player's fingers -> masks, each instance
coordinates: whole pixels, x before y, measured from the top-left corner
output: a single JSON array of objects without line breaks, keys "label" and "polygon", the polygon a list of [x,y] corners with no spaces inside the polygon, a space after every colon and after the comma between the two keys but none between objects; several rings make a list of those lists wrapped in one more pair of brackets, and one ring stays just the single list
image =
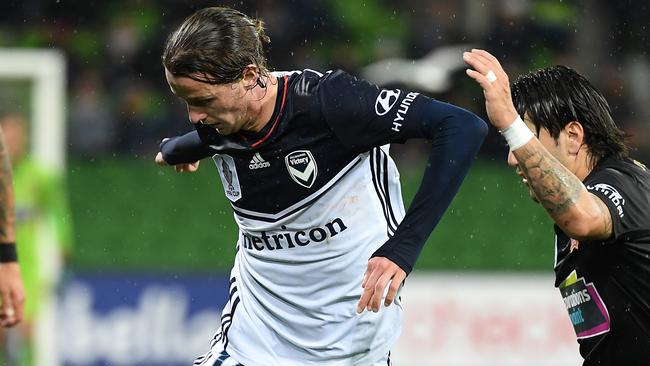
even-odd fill
[{"label": "player's fingers", "polygon": [[368,277],[365,284],[364,288],[366,291],[370,291],[371,294],[374,290],[374,287],[382,273],[380,269],[376,266],[375,267],[372,264],[368,265]]},{"label": "player's fingers", "polygon": [[375,271],[375,269],[376,265],[375,265],[374,261],[370,260],[368,263],[367,268],[364,274],[364,276],[362,282],[362,288],[364,288],[365,289],[371,274]]},{"label": "player's fingers", "polygon": [[377,281],[374,286],[374,292],[369,302],[370,311],[371,310],[374,312],[378,312],[380,306],[381,300],[385,291],[385,289],[394,274],[392,271],[384,273]]},{"label": "player's fingers", "polygon": [[488,52],[484,50],[478,49],[472,49],[472,55],[481,59],[483,63],[489,66],[499,80],[506,81],[506,85],[508,80],[509,79],[507,74],[500,63],[497,58]]},{"label": "player's fingers", "polygon": [[360,299],[357,305],[357,313],[362,313],[364,309],[368,307],[369,302],[372,297],[374,293],[374,286],[378,279],[380,275],[370,262],[367,272],[367,278],[364,282],[364,290]]},{"label": "player's fingers", "polygon": [[158,152],[154,160],[157,165],[168,165],[166,161],[165,161],[161,152]]},{"label": "player's fingers", "polygon": [[366,287],[363,292],[357,305],[356,312],[360,315],[366,308],[370,298],[371,298],[372,294],[370,288]]},{"label": "player's fingers", "polygon": [[389,306],[393,302],[400,287],[406,276],[405,271],[398,271],[395,275],[391,280],[391,284],[390,284],[388,292],[384,302],[384,306]]},{"label": "player's fingers", "polygon": [[198,170],[199,164],[201,162],[196,161],[198,162],[184,164],[180,164],[174,165],[175,170],[177,173],[188,172],[195,172]]},{"label": "player's fingers", "polygon": [[487,51],[482,49],[472,49],[472,52],[478,54],[491,61],[491,63],[500,68],[502,68],[501,64],[497,58]]},{"label": "player's fingers", "polygon": [[365,288],[369,275],[370,268],[367,268],[366,273],[365,271],[364,276],[363,278],[361,287],[365,289]]},{"label": "player's fingers", "polygon": [[22,321],[23,317],[23,311],[25,298],[24,295],[22,288],[20,288],[13,292],[13,300],[15,315],[15,323],[14,325]]},{"label": "player's fingers", "polygon": [[470,53],[472,59],[474,59],[480,62],[485,66],[490,69],[492,69],[496,71],[496,69],[501,69],[501,67],[494,57],[490,57],[486,56],[487,52],[479,52],[483,50],[481,50],[473,49]]},{"label": "player's fingers", "polygon": [[487,80],[486,76],[480,73],[475,70],[470,69],[466,69],[466,74],[477,82],[483,89],[483,90],[487,92],[492,87],[491,83]]},{"label": "player's fingers", "polygon": [[4,288],[0,290],[0,295],[2,299],[2,303],[0,307],[0,324],[4,327],[9,327],[13,325],[15,320],[15,312],[13,303],[11,299],[10,292],[8,288]]},{"label": "player's fingers", "polygon": [[[507,80],[507,76],[503,77],[503,72],[500,67],[491,64],[489,60],[480,55],[466,52],[463,55],[464,61],[469,65],[473,67],[476,72],[483,76],[488,83],[486,84],[481,84],[479,79],[475,78],[481,85],[485,91],[492,90],[491,86],[500,79],[504,79]],[[473,74],[468,73],[469,77]]]},{"label": "player's fingers", "polygon": [[12,327],[18,324],[22,318],[22,314],[19,318],[19,316],[16,311],[12,309],[9,309],[9,311],[4,319],[4,322],[3,327]]},{"label": "player's fingers", "polygon": [[496,59],[492,56],[489,58],[485,56],[486,52],[481,53],[477,52],[480,50],[474,50],[470,53],[464,53],[463,56],[464,60],[473,67],[477,71],[484,75],[491,84],[498,84],[497,81],[506,81],[506,85],[508,82],[508,76]]},{"label": "player's fingers", "polygon": [[188,172],[196,172],[198,170],[200,161],[199,161],[192,163],[188,164]]},{"label": "player's fingers", "polygon": [[491,66],[482,56],[468,52],[463,52],[463,60],[475,70],[484,75],[485,75],[491,70]]}]

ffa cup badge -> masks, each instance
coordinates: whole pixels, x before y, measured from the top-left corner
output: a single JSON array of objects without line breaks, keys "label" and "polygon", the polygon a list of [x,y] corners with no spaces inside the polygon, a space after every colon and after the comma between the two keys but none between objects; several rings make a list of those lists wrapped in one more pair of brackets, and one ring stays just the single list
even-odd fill
[{"label": "ffa cup badge", "polygon": [[234,202],[242,198],[242,194],[238,177],[234,161],[231,156],[223,154],[215,154],[212,158],[215,163],[223,185],[225,194],[230,201]]}]

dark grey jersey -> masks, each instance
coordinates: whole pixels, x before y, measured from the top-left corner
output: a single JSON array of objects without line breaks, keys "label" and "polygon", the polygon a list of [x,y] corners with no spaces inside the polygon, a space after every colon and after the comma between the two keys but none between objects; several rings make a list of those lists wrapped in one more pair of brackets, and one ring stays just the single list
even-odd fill
[{"label": "dark grey jersey", "polygon": [[556,226],[556,285],[559,289],[580,343],[580,351],[585,360],[585,365],[650,365],[650,172],[641,164],[630,159],[619,160],[607,157],[599,163],[584,181],[587,190],[603,201],[609,209],[613,227],[613,235],[607,240],[594,240],[579,242],[570,238]]}]

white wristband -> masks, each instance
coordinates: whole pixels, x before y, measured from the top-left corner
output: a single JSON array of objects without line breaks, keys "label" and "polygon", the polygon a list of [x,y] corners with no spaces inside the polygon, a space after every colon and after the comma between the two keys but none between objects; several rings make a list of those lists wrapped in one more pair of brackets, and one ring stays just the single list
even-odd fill
[{"label": "white wristband", "polygon": [[519,115],[516,119],[508,128],[499,131],[504,137],[511,151],[515,150],[519,148],[529,142],[534,136],[534,135],[523,121]]}]

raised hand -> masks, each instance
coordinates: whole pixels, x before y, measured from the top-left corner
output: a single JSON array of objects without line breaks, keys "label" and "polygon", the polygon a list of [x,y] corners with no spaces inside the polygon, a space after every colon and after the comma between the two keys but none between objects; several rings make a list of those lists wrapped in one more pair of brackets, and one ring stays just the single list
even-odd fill
[{"label": "raised hand", "polygon": [[471,52],[463,52],[463,60],[474,69],[466,69],[467,75],[476,81],[483,89],[485,98],[486,110],[491,124],[497,129],[503,130],[511,125],[514,122],[518,115],[512,101],[509,79],[508,76],[497,59],[487,51],[478,49],[472,49]]}]

